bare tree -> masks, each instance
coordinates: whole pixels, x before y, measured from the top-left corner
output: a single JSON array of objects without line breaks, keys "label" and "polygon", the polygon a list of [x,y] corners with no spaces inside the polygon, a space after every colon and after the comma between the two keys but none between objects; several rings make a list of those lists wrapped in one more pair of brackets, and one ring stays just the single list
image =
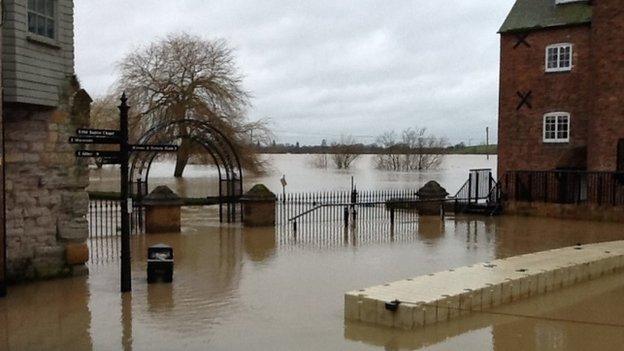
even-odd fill
[{"label": "bare tree", "polygon": [[117,107],[118,101],[115,94],[108,94],[104,96],[95,98],[91,105],[90,124],[90,128],[103,129],[119,129],[119,111]]},{"label": "bare tree", "polygon": [[331,147],[333,152],[332,156],[332,160],[337,169],[349,169],[355,160],[356,161],[361,155],[360,148],[357,144],[354,137],[350,135],[342,135],[338,141],[332,143]]},{"label": "bare tree", "polygon": [[310,155],[308,159],[308,161],[309,165],[315,168],[323,169],[327,169],[329,165],[329,158],[327,154],[323,153],[322,154],[318,154]]},{"label": "bare tree", "polygon": [[418,171],[438,168],[443,161],[444,154],[443,150],[446,145],[446,140],[427,134],[426,128],[408,128],[401,133],[400,140],[394,132],[383,133],[377,140],[378,144],[384,148],[383,152],[377,156],[376,162],[379,169],[398,171]]},{"label": "bare tree", "polygon": [[[254,153],[255,148],[249,137],[250,133],[254,133],[254,139],[270,135],[266,119],[250,123],[244,116],[250,104],[250,94],[242,88],[242,78],[235,64],[235,58],[232,50],[224,40],[206,40],[185,33],[172,35],[132,52],[125,57],[120,64],[121,77],[118,83],[118,89],[126,91],[133,107],[131,129],[135,138],[146,130],[158,124],[187,119],[199,119],[209,122],[229,138],[240,156],[244,167],[251,171],[261,171],[263,161]],[[174,175],[180,178],[191,156],[200,153],[201,146],[183,137],[190,132],[184,129],[175,131],[183,140],[177,155]]]},{"label": "bare tree", "polygon": [[402,169],[402,163],[401,159],[402,155],[400,151],[401,147],[397,142],[397,137],[395,131],[391,131],[381,134],[377,139],[377,143],[384,149],[383,153],[377,155],[376,160],[378,168],[386,170],[399,171]]},{"label": "bare tree", "polygon": [[426,134],[427,132],[426,128],[414,129],[409,128],[403,131],[402,136],[402,142],[409,152],[405,155],[404,170],[411,171],[415,171],[434,169],[438,168],[443,161],[444,156],[443,151],[447,143],[443,138],[439,138],[435,136]]}]

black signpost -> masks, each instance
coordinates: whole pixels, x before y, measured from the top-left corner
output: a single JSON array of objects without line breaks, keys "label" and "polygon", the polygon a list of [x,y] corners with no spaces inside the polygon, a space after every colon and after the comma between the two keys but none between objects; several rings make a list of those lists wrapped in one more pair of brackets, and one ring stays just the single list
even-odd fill
[{"label": "black signpost", "polygon": [[121,217],[121,292],[131,292],[131,262],[130,239],[130,214],[132,210],[132,200],[129,191],[129,157],[131,152],[174,152],[178,150],[178,145],[129,145],[128,140],[128,117],[129,107],[127,103],[127,98],[124,93],[121,98],[120,113],[120,130],[90,129],[80,129],[76,131],[77,136],[70,138],[69,142],[73,144],[110,144],[119,145],[119,151],[76,150],[76,157],[83,158],[99,158],[102,164],[120,164]]}]

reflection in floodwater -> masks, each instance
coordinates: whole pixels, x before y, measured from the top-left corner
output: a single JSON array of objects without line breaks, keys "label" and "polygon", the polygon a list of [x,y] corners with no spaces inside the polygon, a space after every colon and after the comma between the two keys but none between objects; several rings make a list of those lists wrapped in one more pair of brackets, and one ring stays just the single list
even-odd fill
[{"label": "reflection in floodwater", "polygon": [[[90,263],[91,276],[13,286],[7,299],[0,300],[0,350],[46,349],[61,350],[85,349],[162,350],[183,348],[193,350],[319,350],[374,350],[447,349],[483,350],[609,349],[610,345],[622,345],[623,329],[617,325],[624,319],[624,281],[621,276],[604,279],[498,309],[499,314],[481,314],[420,330],[406,332],[343,322],[343,295],[346,291],[508,256],[583,243],[623,239],[622,226],[615,224],[565,221],[539,218],[450,216],[443,220],[437,217],[417,218],[400,217],[392,231],[388,220],[376,220],[345,228],[341,223],[302,224],[295,233],[290,226],[264,229],[217,225],[215,208],[184,208],[182,233],[133,236],[133,294],[119,295],[119,259],[106,260],[106,255],[117,253],[116,242],[91,241],[92,252],[99,245],[101,256]],[[147,285],[146,280],[146,255],[148,246],[164,242],[174,247],[175,269],[173,284]]]},{"label": "reflection in floodwater", "polygon": [[88,307],[89,293],[89,288],[85,279],[80,278],[34,283],[27,286],[11,287],[11,296],[5,300],[0,302],[0,350],[40,350],[44,349],[59,350],[92,349],[92,343],[90,331],[92,317]]}]

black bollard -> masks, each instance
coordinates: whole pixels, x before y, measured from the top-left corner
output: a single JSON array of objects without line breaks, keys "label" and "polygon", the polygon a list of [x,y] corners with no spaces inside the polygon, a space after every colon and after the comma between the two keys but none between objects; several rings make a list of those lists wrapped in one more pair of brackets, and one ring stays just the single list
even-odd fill
[{"label": "black bollard", "polygon": [[344,226],[347,227],[348,227],[349,223],[349,212],[348,207],[345,206],[344,209]]}]

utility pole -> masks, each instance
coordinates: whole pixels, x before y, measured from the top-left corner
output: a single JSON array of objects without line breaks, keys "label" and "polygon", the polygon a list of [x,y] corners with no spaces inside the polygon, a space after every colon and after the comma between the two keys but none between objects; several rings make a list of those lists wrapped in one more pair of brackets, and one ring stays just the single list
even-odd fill
[{"label": "utility pole", "polygon": [[486,150],[487,160],[491,159],[490,158],[489,151],[489,127],[486,127]]}]

